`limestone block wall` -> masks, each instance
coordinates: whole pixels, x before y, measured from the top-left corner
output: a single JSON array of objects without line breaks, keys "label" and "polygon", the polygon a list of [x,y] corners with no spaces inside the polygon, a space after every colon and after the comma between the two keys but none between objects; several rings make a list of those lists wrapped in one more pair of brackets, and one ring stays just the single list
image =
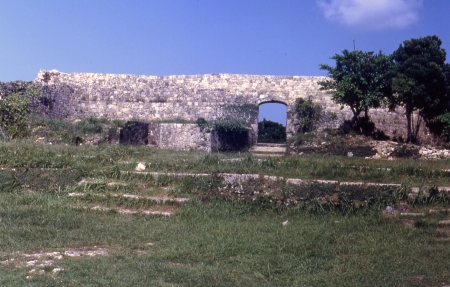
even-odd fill
[{"label": "limestone block wall", "polygon": [[211,152],[211,131],[208,129],[201,129],[197,124],[175,123],[151,123],[149,126],[149,144],[163,149],[184,150],[195,150]]},{"label": "limestone block wall", "polygon": [[[47,103],[46,114],[50,116],[70,119],[90,117],[99,117],[128,120],[134,119],[148,122],[180,119],[192,122],[201,117],[209,121],[228,118],[237,118],[243,121],[257,133],[258,105],[268,102],[279,102],[287,105],[287,137],[293,136],[295,128],[291,110],[296,98],[310,98],[323,107],[323,114],[319,128],[337,127],[346,119],[350,119],[352,115],[350,109],[334,103],[329,95],[319,90],[318,81],[325,80],[327,77],[303,76],[273,76],[218,74],[184,76],[151,76],[79,73],[65,74],[55,70],[49,71],[41,70],[34,82],[42,91],[43,102]],[[378,128],[391,137],[406,137],[406,119],[401,110],[392,113],[382,109],[370,110],[370,115]],[[426,130],[422,127],[422,136],[427,136]]]}]

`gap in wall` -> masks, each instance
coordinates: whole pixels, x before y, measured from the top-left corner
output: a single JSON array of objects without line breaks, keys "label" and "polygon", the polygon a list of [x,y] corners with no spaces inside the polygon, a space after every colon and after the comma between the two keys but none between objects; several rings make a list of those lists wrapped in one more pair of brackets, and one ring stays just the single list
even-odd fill
[{"label": "gap in wall", "polygon": [[259,104],[259,109],[258,122],[263,121],[264,118],[271,121],[280,123],[284,126],[286,126],[287,116],[287,107],[286,105],[282,103],[272,102],[267,102],[269,103],[264,103],[260,105]]},{"label": "gap in wall", "polygon": [[[259,123],[264,120],[274,122],[282,125],[282,127],[279,125],[274,127],[274,124],[268,125],[267,124],[259,125],[258,130],[258,143],[284,143],[286,140],[286,133],[287,111],[287,107],[284,103],[272,102],[267,102],[259,105],[259,109],[258,120]],[[263,129],[259,127],[267,127]]]}]

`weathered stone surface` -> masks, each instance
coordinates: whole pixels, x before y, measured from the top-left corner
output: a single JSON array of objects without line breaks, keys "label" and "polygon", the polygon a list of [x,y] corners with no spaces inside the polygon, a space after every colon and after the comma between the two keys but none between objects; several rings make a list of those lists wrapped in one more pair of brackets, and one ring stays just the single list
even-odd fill
[{"label": "weathered stone surface", "polygon": [[[183,76],[148,76],[81,73],[64,74],[55,70],[49,71],[41,70],[33,83],[41,89],[43,99],[50,103],[44,112],[50,116],[70,119],[92,117],[127,120],[131,119],[148,122],[174,120],[194,121],[201,117],[209,121],[218,119],[237,118],[243,121],[257,133],[258,105],[268,102],[279,102],[287,105],[287,136],[291,137],[295,130],[295,121],[292,115],[292,107],[297,98],[310,98],[324,108],[318,129],[338,127],[343,121],[351,118],[352,114],[349,108],[338,105],[332,101],[330,95],[320,90],[317,82],[326,79],[325,77],[307,76],[272,76],[219,74]],[[393,139],[406,138],[406,119],[402,109],[390,112],[385,108],[369,109],[369,115],[377,128]],[[169,126],[160,126],[160,131],[173,138],[183,127]],[[422,124],[419,135],[422,142],[430,142],[434,140]],[[195,136],[207,137],[189,129],[185,135],[192,131],[192,139],[181,148],[192,149]],[[166,143],[167,148],[180,148],[178,145]],[[165,134],[160,140],[165,139]]]},{"label": "weathered stone surface", "polygon": [[163,149],[186,150],[198,150],[211,152],[214,148],[214,144],[211,140],[211,131],[208,129],[202,129],[196,124],[168,123],[152,123],[149,127],[149,143]]}]

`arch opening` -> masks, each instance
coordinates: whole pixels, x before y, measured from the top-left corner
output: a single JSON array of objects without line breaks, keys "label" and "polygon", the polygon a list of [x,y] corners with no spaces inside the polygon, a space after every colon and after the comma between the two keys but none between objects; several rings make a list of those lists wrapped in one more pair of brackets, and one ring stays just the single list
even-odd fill
[{"label": "arch opening", "polygon": [[286,134],[287,112],[287,106],[285,103],[272,101],[259,104],[258,119],[258,130],[257,143],[286,143]]}]

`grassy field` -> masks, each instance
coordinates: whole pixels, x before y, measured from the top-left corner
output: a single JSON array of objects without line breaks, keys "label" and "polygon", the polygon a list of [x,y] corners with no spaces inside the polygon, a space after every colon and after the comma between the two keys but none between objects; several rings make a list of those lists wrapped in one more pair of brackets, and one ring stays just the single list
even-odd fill
[{"label": "grassy field", "polygon": [[[430,209],[448,208],[448,201],[412,206],[412,211],[426,213],[420,217],[383,217],[378,208],[363,209],[353,213],[325,212],[303,208],[284,208],[273,205],[244,204],[215,196],[203,196],[205,191],[214,192],[214,186],[203,180],[187,180],[131,174],[138,162],[145,162],[147,171],[167,172],[214,173],[224,172],[264,174],[313,180],[319,179],[395,183],[407,185],[427,185],[450,186],[448,175],[449,162],[406,160],[388,161],[313,155],[261,159],[245,154],[213,154],[166,151],[140,147],[108,146],[83,147],[43,145],[25,141],[17,142],[0,142],[0,286],[439,286],[450,285],[450,241],[445,241],[447,230],[438,223],[450,217],[447,212],[429,213]],[[145,215],[147,210],[170,212],[173,216]],[[240,156],[241,161],[226,161]],[[174,200],[188,198],[187,202]]]}]

